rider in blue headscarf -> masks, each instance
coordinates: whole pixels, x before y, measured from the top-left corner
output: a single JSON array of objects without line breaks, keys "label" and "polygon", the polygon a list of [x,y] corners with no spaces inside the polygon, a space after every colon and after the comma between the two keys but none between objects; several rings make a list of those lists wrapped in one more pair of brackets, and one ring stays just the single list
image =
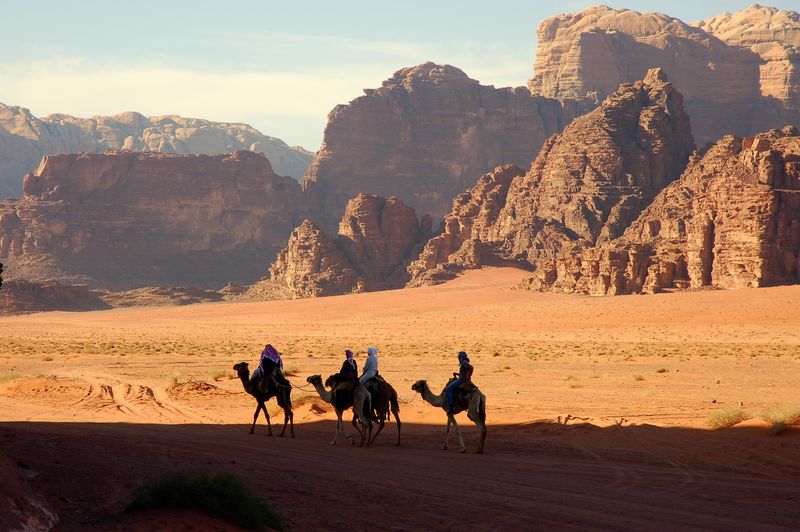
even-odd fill
[{"label": "rider in blue headscarf", "polygon": [[456,379],[451,382],[445,389],[445,400],[448,413],[454,413],[455,407],[455,391],[461,386],[466,383],[471,382],[471,377],[473,373],[474,369],[470,362],[466,352],[462,351],[458,352],[459,370]]}]

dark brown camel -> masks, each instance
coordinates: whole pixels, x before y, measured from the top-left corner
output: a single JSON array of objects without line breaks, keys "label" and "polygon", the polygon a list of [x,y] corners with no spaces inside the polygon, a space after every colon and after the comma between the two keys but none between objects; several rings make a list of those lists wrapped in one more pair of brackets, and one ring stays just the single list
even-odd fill
[{"label": "dark brown camel", "polygon": [[291,387],[285,387],[280,385],[273,387],[268,387],[268,392],[262,392],[258,387],[258,383],[250,382],[250,375],[249,364],[246,362],[241,362],[233,366],[239,377],[246,392],[254,397],[257,402],[257,406],[249,433],[254,434],[256,424],[260,411],[264,412],[267,421],[268,431],[268,436],[273,436],[272,431],[270,417],[266,406],[266,402],[273,397],[276,397],[278,404],[284,411],[284,423],[283,428],[279,436],[283,437],[288,423],[289,424],[291,437],[295,437],[293,429],[293,414],[291,400]]},{"label": "dark brown camel", "polygon": [[390,411],[394,416],[397,427],[397,446],[401,446],[401,421],[399,415],[399,408],[398,395],[392,386],[384,380],[380,380],[373,390],[369,388],[371,395],[374,418],[379,425],[376,432],[372,438],[371,443],[374,443],[377,437],[383,429],[386,421],[390,419]]}]

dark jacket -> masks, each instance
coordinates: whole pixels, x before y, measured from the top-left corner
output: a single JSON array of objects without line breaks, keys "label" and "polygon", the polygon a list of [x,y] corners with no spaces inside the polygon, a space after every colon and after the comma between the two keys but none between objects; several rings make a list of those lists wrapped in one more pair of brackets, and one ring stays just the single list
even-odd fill
[{"label": "dark jacket", "polygon": [[473,366],[467,362],[465,362],[461,364],[460,363],[458,379],[461,381],[470,381],[474,370]]},{"label": "dark jacket", "polygon": [[358,375],[357,364],[355,360],[352,361],[352,365],[349,360],[345,360],[340,371],[339,375],[342,382],[354,381],[358,380]]}]

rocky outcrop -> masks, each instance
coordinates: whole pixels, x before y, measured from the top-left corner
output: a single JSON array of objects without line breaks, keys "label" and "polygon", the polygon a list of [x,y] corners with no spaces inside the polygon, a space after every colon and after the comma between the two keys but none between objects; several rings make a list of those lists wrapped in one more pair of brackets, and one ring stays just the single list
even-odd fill
[{"label": "rocky outcrop", "polygon": [[293,297],[312,297],[401,287],[409,280],[405,269],[409,261],[418,254],[421,247],[430,236],[430,216],[419,220],[414,210],[394,197],[388,198],[362,193],[348,202],[339,226],[339,234],[334,238],[308,219],[293,231],[286,248],[281,251],[269,270],[269,283],[287,288]]},{"label": "rocky outcrop", "polygon": [[[739,18],[732,16],[730,23],[708,22],[695,27],[669,16],[657,13],[641,13],[627,9],[614,9],[604,6],[593,6],[579,13],[554,16],[543,21],[538,27],[538,46],[533,76],[528,83],[531,93],[558,99],[593,98],[600,102],[620,84],[640,79],[650,67],[662,67],[686,100],[686,109],[692,119],[694,133],[700,144],[714,140],[725,134],[749,135],[796,120],[799,115],[792,103],[797,85],[791,75],[781,76],[780,69],[789,70],[796,52],[775,47],[763,52],[755,51],[744,41],[731,40],[729,45],[705,30],[718,31],[723,35],[735,33]],[[793,29],[771,32],[772,44],[792,44],[779,39],[793,39]],[[772,65],[765,58],[785,54]],[[794,24],[794,19],[786,14],[787,26]]]},{"label": "rocky outcrop", "polygon": [[365,90],[365,94],[346,105],[337,106],[329,115],[323,143],[304,179],[304,187],[322,192],[331,208],[322,226],[331,228],[348,199],[361,192],[397,197],[416,210],[440,218],[446,214],[452,198],[474,184],[476,177],[501,164],[512,163],[526,166],[548,136],[563,129],[583,109],[577,101],[560,101],[534,96],[524,87],[498,89],[480,84],[455,67],[427,63],[399,70],[379,88]]},{"label": "rocky outcrop", "polygon": [[202,156],[111,151],[104,154],[71,154],[45,157],[36,172],[25,176],[23,199],[0,203],[0,258],[5,264],[8,279],[44,280],[54,279],[70,283],[87,283],[95,287],[123,289],[147,286],[192,285],[218,287],[230,281],[249,282],[258,278],[263,264],[279,250],[302,215],[307,202],[301,200],[300,185],[293,178],[276,176],[264,155],[243,151],[230,155]]},{"label": "rocky outcrop", "polygon": [[[652,69],[642,81],[622,86],[595,110],[574,120],[563,132],[548,139],[527,174],[516,176],[513,168],[482,178],[476,187],[456,200],[442,235],[432,240],[412,269],[415,285],[442,276],[432,269],[450,271],[463,267],[473,267],[499,260],[514,261],[528,267],[574,246],[585,246],[617,238],[663,188],[681,174],[694,148],[689,120],[683,109],[681,95],[674,89],[661,69]],[[484,195],[490,200],[476,230],[472,218]],[[465,233],[460,226],[470,227],[468,238],[450,236]]]},{"label": "rocky outcrop", "polygon": [[39,283],[18,280],[6,282],[0,291],[0,315],[9,315],[58,310],[63,311],[78,311],[101,310],[112,308],[102,298],[102,294],[89,288],[85,285],[64,285],[54,281],[47,281]]},{"label": "rocky outcrop", "polygon": [[35,169],[44,155],[80,152],[103,152],[110,148],[143,151],[212,155],[248,150],[265,154],[278,174],[292,176],[299,180],[310,164],[313,154],[297,147],[290,147],[279,139],[267,136],[245,124],[215,122],[172,115],[149,117],[133,112],[107,117],[99,116],[87,119],[60,114],[37,118],[28,109],[0,104],[0,197],[19,197],[22,191],[22,177]]},{"label": "rocky outcrop", "polygon": [[34,492],[23,477],[21,469],[0,451],[0,529],[10,531],[14,530],[23,531],[46,531],[55,527],[59,520],[58,516],[42,496]]},{"label": "rocky outcrop", "polygon": [[453,278],[463,269],[492,264],[493,255],[488,252],[488,247],[484,244],[490,240],[489,233],[505,204],[509,188],[513,179],[521,177],[526,172],[515,165],[504,165],[482,176],[474,187],[459,195],[453,201],[452,211],[443,219],[441,232],[426,243],[418,259],[411,263],[408,268],[411,279],[410,286],[434,284]]},{"label": "rocky outcrop", "polygon": [[752,4],[746,9],[733,14],[726,13],[693,24],[730,45],[749,48],[759,56],[762,61],[759,67],[760,91],[763,96],[777,99],[788,108],[800,111],[800,13]]},{"label": "rocky outcrop", "polygon": [[528,284],[530,288],[601,295],[607,294],[650,293],[672,288],[680,289],[709,287],[734,288],[767,286],[800,282],[800,137],[796,128],[789,127],[744,139],[728,135],[716,143],[703,155],[694,159],[680,179],[667,187],[626,231],[621,238],[596,247],[567,253],[548,263],[543,262]]}]

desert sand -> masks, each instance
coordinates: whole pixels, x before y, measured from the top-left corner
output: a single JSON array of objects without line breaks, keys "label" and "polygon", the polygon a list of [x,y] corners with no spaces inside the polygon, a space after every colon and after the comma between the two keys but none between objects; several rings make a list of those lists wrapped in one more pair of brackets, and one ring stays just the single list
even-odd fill
[{"label": "desert sand", "polygon": [[[527,272],[511,269],[483,269],[440,286],[292,301],[208,303],[174,308],[130,308],[80,313],[55,312],[0,318],[0,450],[39,474],[31,483],[59,512],[64,530],[163,527],[163,515],[148,520],[119,513],[142,478],[185,468],[236,473],[283,514],[293,530],[366,529],[372,526],[390,530],[515,528],[762,529],[793,528],[800,516],[800,430],[793,427],[774,437],[759,414],[775,406],[800,405],[800,286],[597,298],[513,290]],[[247,434],[255,404],[230,369],[238,361],[254,362],[267,341],[281,350],[291,382],[307,389],[306,376],[337,372],[345,346],[353,348],[362,363],[369,344],[381,348],[380,371],[400,394],[403,446],[395,448],[396,430],[393,420],[370,449],[330,444],[335,416],[310,390],[294,389],[296,439],[268,437],[262,418],[255,436]],[[423,402],[409,387],[423,377],[438,392],[457,366],[455,354],[466,349],[476,369],[474,381],[488,397],[486,455],[474,456],[479,432],[463,413],[459,417],[469,452],[461,456],[454,442],[443,452],[444,412]],[[705,424],[712,412],[740,407],[753,417],[732,428],[712,430]],[[274,427],[283,419],[274,400],[269,406]]]}]

